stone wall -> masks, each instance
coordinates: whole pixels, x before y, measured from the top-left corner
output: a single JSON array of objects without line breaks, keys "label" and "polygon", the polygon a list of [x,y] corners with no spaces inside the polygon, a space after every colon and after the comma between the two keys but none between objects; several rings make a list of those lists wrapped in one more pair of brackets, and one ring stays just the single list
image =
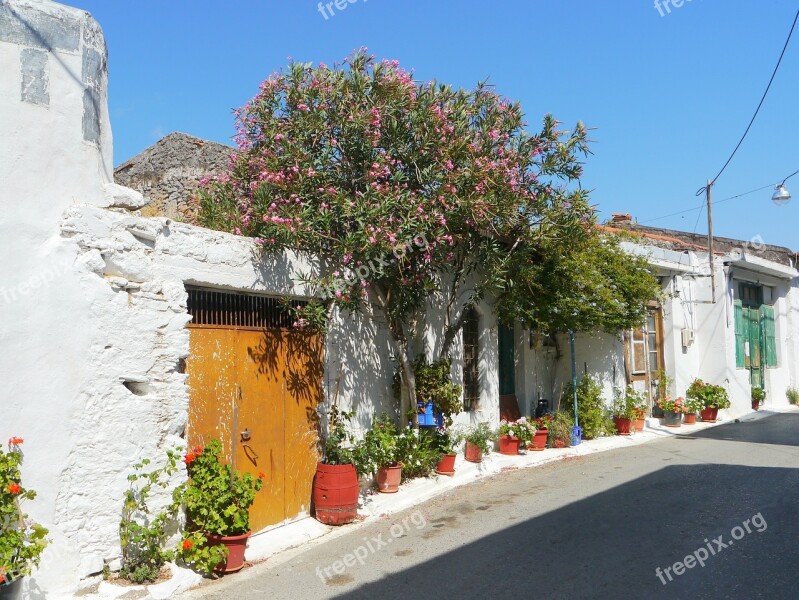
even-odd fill
[{"label": "stone wall", "polygon": [[163,216],[175,219],[180,219],[187,214],[189,200],[196,193],[200,179],[209,174],[219,174],[226,169],[232,148],[218,143],[208,141],[183,133],[176,132],[168,135],[138,155],[116,168],[114,174],[115,181],[119,184],[136,190],[144,196],[148,203],[142,210],[143,216]]}]

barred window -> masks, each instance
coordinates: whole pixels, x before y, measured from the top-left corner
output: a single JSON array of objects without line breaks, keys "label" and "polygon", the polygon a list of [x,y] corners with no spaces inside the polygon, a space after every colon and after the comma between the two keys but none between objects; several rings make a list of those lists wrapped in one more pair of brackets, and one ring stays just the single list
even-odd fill
[{"label": "barred window", "polygon": [[463,342],[463,364],[464,410],[475,410],[479,407],[480,395],[479,370],[479,316],[475,307],[468,307],[462,330]]}]

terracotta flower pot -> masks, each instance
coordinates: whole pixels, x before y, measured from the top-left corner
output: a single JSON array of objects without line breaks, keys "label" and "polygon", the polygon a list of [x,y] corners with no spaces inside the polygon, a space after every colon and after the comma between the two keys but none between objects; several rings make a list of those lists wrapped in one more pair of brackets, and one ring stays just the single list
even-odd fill
[{"label": "terracotta flower pot", "polygon": [[632,424],[634,431],[639,432],[643,432],[644,430],[646,421],[644,417],[639,419],[634,419],[632,420]]},{"label": "terracotta flower pot", "polygon": [[631,435],[632,421],[631,419],[625,418],[613,417],[614,424],[616,428],[618,435],[623,436],[627,436]]},{"label": "terracotta flower pot", "polygon": [[705,408],[700,411],[700,415],[703,422],[708,422],[715,423],[717,419],[718,408]]},{"label": "terracotta flower pot", "polygon": [[313,485],[313,501],[315,518],[322,523],[330,525],[341,525],[353,522],[357,515],[359,492],[358,476],[353,464],[335,465],[318,463]]},{"label": "terracotta flower pot", "polygon": [[501,454],[515,456],[519,454],[519,450],[520,442],[519,438],[513,437],[509,435],[505,435],[499,437],[499,449]]},{"label": "terracotta flower pot", "polygon": [[540,430],[536,430],[534,437],[530,446],[530,449],[536,451],[541,451],[545,449],[548,437],[548,430],[544,429]]},{"label": "terracotta flower pot", "polygon": [[696,413],[685,413],[683,416],[683,423],[686,425],[692,425],[696,424]]},{"label": "terracotta flower pot", "polygon": [[394,493],[398,492],[402,474],[402,464],[396,464],[398,465],[385,466],[378,469],[376,481],[377,480],[378,491],[382,493]]},{"label": "terracotta flower pot", "polygon": [[681,425],[682,417],[682,412],[665,412],[664,415],[663,424],[667,427],[678,427]]},{"label": "terracotta flower pot", "polygon": [[478,446],[474,445],[467,441],[465,447],[465,459],[470,462],[475,463],[481,463],[483,458],[483,454],[481,449]]},{"label": "terracotta flower pot", "polygon": [[752,400],[751,403],[752,409],[756,411],[759,410],[760,404],[760,402],[755,400]]},{"label": "terracotta flower pot", "polygon": [[205,534],[209,546],[216,546],[221,544],[227,547],[228,551],[228,555],[225,561],[221,563],[214,568],[214,572],[225,574],[236,572],[242,569],[244,565],[244,559],[247,542],[252,532],[248,532],[244,534],[236,536],[222,536],[211,534]]},{"label": "terracotta flower pot", "polygon": [[456,454],[451,453],[443,456],[436,466],[435,471],[438,474],[451,476],[454,475],[455,470],[455,466]]}]

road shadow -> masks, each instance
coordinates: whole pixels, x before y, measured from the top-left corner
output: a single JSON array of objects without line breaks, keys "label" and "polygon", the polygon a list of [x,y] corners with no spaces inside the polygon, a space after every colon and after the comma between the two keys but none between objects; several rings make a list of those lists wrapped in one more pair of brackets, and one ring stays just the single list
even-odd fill
[{"label": "road shadow", "polygon": [[683,435],[679,437],[690,439],[701,439],[753,443],[759,443],[772,445],[799,446],[799,438],[796,433],[799,429],[799,414],[793,413],[772,413],[771,416],[754,421],[742,422],[731,422],[701,431],[691,435]]},{"label": "road shadow", "polygon": [[[799,547],[796,543],[799,525],[795,518],[796,492],[799,487],[799,469],[702,464],[670,466],[607,491],[522,522],[514,522],[505,502],[487,505],[481,513],[500,522],[507,515],[507,528],[430,560],[337,596],[342,599],[383,598],[443,599],[448,598],[632,599],[651,598],[710,599],[797,598]],[[725,543],[732,540],[731,530],[759,513],[767,526],[761,533],[755,527],[728,548],[716,551],[706,562],[663,584],[656,574],[656,569],[670,567],[722,535]],[[447,526],[458,527],[457,495],[453,495],[453,519]]]}]

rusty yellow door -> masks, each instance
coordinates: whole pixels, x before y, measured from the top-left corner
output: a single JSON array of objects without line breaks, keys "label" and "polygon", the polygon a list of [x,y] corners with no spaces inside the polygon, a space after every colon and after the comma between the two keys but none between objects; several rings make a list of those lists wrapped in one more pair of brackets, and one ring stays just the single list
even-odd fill
[{"label": "rusty yellow door", "polygon": [[320,336],[283,328],[267,329],[205,325],[190,326],[190,352],[186,363],[190,390],[188,438],[190,447],[200,446],[215,437],[220,439],[226,451],[226,460],[232,461],[237,471],[266,475],[265,484],[251,509],[251,529],[255,531],[309,514],[313,478],[318,458],[318,415],[316,409],[321,399],[323,366],[322,341]]}]

